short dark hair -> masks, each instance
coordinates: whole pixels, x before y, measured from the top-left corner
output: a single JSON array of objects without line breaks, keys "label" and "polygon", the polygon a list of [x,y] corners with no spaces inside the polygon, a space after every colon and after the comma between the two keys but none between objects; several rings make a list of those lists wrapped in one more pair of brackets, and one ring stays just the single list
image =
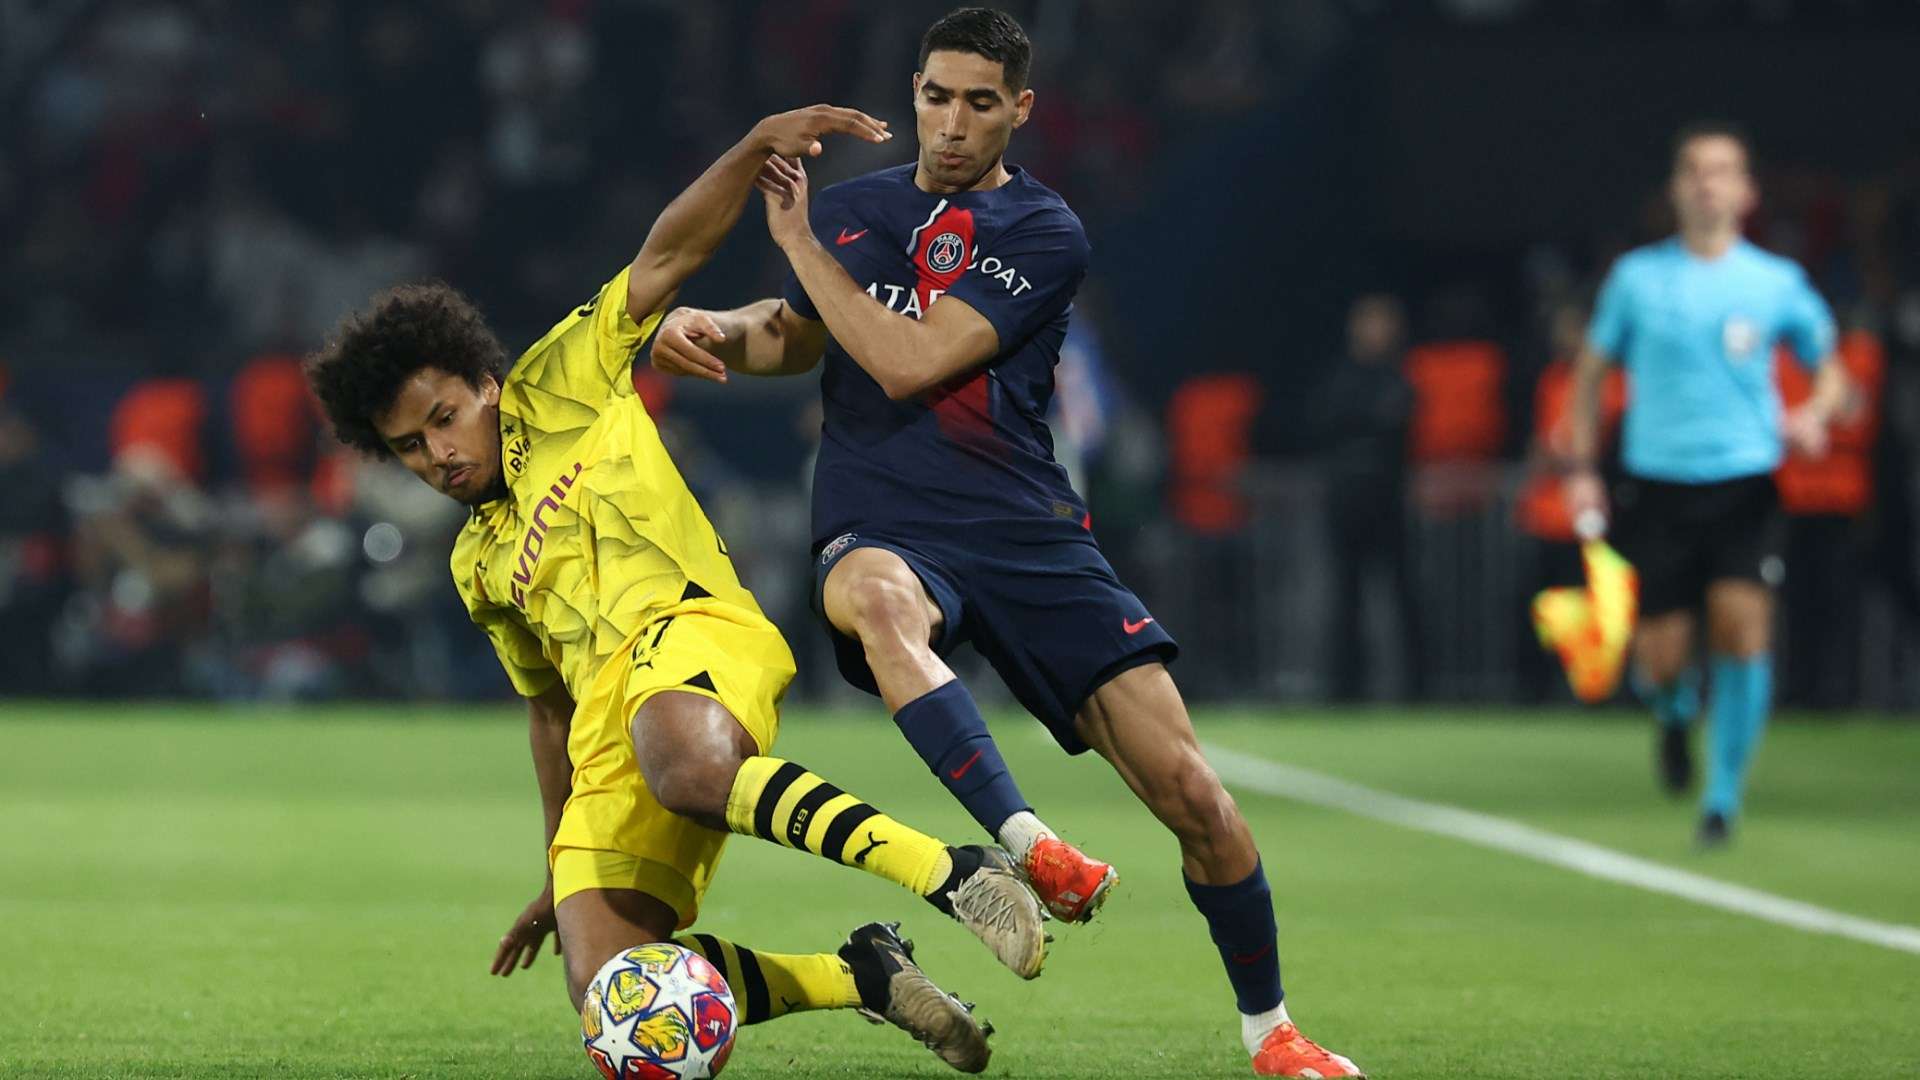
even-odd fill
[{"label": "short dark hair", "polygon": [[1025,31],[1012,16],[1003,11],[979,7],[963,7],[955,10],[935,22],[922,37],[919,55],[919,68],[924,71],[929,56],[936,51],[953,51],[971,53],[1002,64],[1004,83],[1017,94],[1026,88],[1031,66],[1032,44]]},{"label": "short dark hair", "polygon": [[1676,132],[1671,145],[1672,159],[1677,167],[1680,156],[1687,146],[1697,139],[1718,137],[1731,139],[1740,147],[1750,170],[1754,159],[1751,141],[1743,128],[1733,123],[1717,119],[1702,119],[1683,124]]},{"label": "short dark hair", "polygon": [[402,385],[422,368],[431,367],[459,376],[478,389],[485,375],[500,379],[506,360],[504,350],[476,307],[460,292],[438,281],[398,286],[376,296],[369,307],[344,319],[324,348],[308,357],[304,366],[308,378],[340,442],[382,459],[393,455],[374,424],[374,417],[391,407]]}]

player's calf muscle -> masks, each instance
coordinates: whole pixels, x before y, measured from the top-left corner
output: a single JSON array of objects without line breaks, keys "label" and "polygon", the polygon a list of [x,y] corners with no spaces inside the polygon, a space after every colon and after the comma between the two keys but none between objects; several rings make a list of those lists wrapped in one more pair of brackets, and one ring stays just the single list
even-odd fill
[{"label": "player's calf muscle", "polygon": [[1084,740],[1112,764],[1137,797],[1179,840],[1189,876],[1202,884],[1237,881],[1251,872],[1259,857],[1246,821],[1201,753],[1183,702],[1163,665],[1147,665],[1124,672],[1097,690],[1084,705],[1076,725]]},{"label": "player's calf muscle", "polygon": [[1212,770],[1196,752],[1179,755],[1162,768],[1143,773],[1145,787],[1141,796],[1151,811],[1175,835],[1188,862],[1200,870],[1194,880],[1214,884],[1214,879],[1237,880],[1250,872],[1257,857],[1249,831],[1235,803]]}]

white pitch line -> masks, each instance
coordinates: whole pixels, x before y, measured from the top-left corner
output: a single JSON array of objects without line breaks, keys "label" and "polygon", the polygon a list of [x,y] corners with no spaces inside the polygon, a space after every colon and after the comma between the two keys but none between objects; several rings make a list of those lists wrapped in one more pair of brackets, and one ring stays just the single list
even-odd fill
[{"label": "white pitch line", "polygon": [[1208,743],[1202,749],[1226,784],[1448,837],[1567,869],[1589,876],[1814,933],[1833,935],[1920,955],[1920,928],[1876,921],[1684,871],[1587,842],[1543,831],[1514,821],[1450,806],[1405,797]]}]

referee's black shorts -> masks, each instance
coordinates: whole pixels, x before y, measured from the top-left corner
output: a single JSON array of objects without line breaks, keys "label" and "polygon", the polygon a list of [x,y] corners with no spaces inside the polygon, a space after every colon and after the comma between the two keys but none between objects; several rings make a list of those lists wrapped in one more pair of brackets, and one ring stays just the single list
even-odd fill
[{"label": "referee's black shorts", "polygon": [[1643,617],[1696,608],[1702,601],[1709,583],[1721,580],[1748,580],[1775,588],[1783,578],[1784,517],[1771,473],[1701,484],[1676,483],[1626,476],[1615,486],[1610,541],[1636,568],[1640,584],[1639,609]]}]

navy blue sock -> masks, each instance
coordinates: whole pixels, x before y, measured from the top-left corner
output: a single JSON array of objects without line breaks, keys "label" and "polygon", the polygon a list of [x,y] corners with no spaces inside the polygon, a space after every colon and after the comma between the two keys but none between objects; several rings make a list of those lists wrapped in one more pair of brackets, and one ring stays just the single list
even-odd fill
[{"label": "navy blue sock", "polygon": [[988,833],[997,836],[999,828],[1013,814],[1031,808],[1016,785],[970,693],[956,678],[903,706],[893,715],[896,725],[942,783]]},{"label": "navy blue sock", "polygon": [[1265,1012],[1278,1006],[1284,998],[1277,949],[1277,929],[1270,890],[1262,864],[1258,863],[1250,875],[1238,883],[1219,886],[1198,884],[1187,878],[1185,884],[1192,902],[1208,922],[1211,939],[1218,948],[1241,1013],[1250,1015]]}]

